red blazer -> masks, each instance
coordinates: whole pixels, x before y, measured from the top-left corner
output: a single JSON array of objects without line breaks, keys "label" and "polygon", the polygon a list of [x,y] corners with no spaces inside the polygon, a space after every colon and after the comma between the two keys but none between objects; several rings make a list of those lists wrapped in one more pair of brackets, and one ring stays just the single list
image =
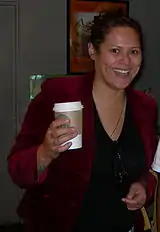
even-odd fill
[{"label": "red blazer", "polygon": [[[61,232],[71,232],[71,229],[89,183],[94,156],[95,137],[94,130],[94,118],[92,100],[92,91],[93,75],[87,75],[85,76],[63,77],[48,79],[43,83],[41,91],[30,104],[26,114],[19,134],[12,149],[8,159],[8,164],[9,172],[14,183],[20,187],[27,190],[18,210],[19,215],[31,226],[27,231],[43,231],[48,232],[52,231]],[[61,102],[79,101],[80,100],[84,106],[83,117],[83,149],[69,150],[60,155],[59,158],[53,161],[42,175],[38,179],[37,174],[36,154],[38,146],[42,143],[46,132],[50,124],[54,119],[53,109],[54,103]],[[140,91],[136,91],[129,87],[126,91],[128,103],[131,109],[135,123],[140,134],[145,148],[148,168],[143,176],[148,184],[148,201],[152,198],[155,186],[155,179],[148,171],[151,165],[156,148],[157,143],[156,134],[156,105],[153,99]]]}]

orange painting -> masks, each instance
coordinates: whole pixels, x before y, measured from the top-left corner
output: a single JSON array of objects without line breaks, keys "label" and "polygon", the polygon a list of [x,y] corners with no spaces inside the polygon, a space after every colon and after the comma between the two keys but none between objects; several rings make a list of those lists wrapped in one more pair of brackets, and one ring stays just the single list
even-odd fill
[{"label": "orange painting", "polygon": [[125,14],[128,14],[128,3],[123,1],[124,2],[98,1],[91,1],[83,0],[85,1],[77,0],[71,0],[69,6],[69,13],[68,18],[69,16],[68,24],[69,22],[68,29],[68,53],[67,70],[68,74],[71,73],[84,73],[91,72],[93,69],[93,63],[89,57],[88,52],[88,46],[89,31],[89,27],[95,15],[96,15],[102,10],[117,8],[119,8],[123,9]]}]

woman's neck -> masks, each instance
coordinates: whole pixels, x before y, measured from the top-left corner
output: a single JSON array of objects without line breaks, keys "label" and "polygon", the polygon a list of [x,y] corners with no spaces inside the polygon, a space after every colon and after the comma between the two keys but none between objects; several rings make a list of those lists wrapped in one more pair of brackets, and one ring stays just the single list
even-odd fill
[{"label": "woman's neck", "polygon": [[115,103],[116,103],[116,104],[121,102],[123,104],[125,100],[125,91],[123,90],[114,89],[110,87],[110,86],[105,83],[98,81],[95,80],[93,83],[93,97],[96,98],[104,100],[102,101],[107,107],[107,105],[109,106]]}]

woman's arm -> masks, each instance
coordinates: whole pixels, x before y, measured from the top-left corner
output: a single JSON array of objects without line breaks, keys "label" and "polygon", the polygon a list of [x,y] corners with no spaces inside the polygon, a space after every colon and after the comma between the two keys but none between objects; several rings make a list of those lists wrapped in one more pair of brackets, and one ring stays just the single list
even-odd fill
[{"label": "woman's arm", "polygon": [[9,173],[14,183],[21,188],[28,188],[33,185],[37,183],[41,182],[45,179],[47,172],[47,168],[38,178],[37,165],[37,151],[41,143],[43,142],[45,134],[50,124],[53,119],[52,108],[49,112],[44,101],[40,93],[32,101],[29,106],[27,111],[20,131],[17,137],[9,155],[8,160],[8,167]]},{"label": "woman's arm", "polygon": [[150,204],[152,201],[153,200],[156,187],[157,183],[157,178],[156,180],[155,174],[154,176],[150,170],[149,171],[148,170],[140,180],[139,182],[141,183],[146,190],[147,197],[146,201],[146,205]]}]

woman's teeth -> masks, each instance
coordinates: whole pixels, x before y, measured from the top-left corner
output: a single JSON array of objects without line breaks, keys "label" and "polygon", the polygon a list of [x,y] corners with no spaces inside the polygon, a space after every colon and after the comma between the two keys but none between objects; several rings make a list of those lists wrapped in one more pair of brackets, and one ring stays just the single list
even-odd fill
[{"label": "woman's teeth", "polygon": [[117,69],[113,69],[114,71],[121,74],[126,75],[129,73],[129,70]]}]

